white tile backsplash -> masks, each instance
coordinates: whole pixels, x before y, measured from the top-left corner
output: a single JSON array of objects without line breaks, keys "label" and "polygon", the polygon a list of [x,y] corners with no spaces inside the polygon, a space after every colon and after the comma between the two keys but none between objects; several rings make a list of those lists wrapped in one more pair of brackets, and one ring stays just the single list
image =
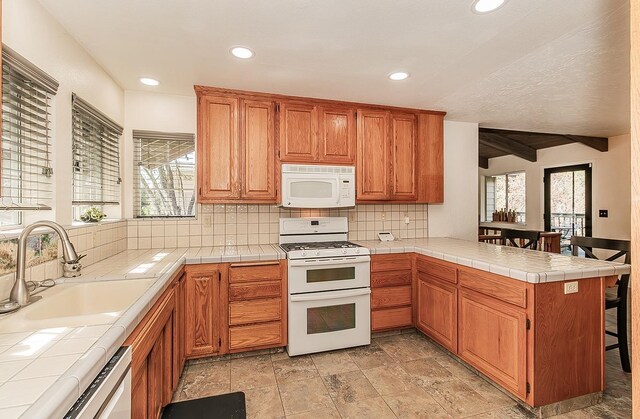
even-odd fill
[{"label": "white tile backsplash", "polygon": [[[278,243],[279,218],[298,217],[343,216],[349,219],[349,239],[354,240],[376,240],[378,232],[389,231],[399,238],[404,239],[423,238],[428,236],[428,206],[424,204],[382,204],[360,205],[346,209],[288,209],[270,205],[214,204],[216,205],[198,205],[198,217],[185,220],[153,219],[136,219],[128,220],[127,233],[127,244],[129,249],[213,246],[234,245],[250,245]],[[404,223],[407,216],[409,223]]]}]

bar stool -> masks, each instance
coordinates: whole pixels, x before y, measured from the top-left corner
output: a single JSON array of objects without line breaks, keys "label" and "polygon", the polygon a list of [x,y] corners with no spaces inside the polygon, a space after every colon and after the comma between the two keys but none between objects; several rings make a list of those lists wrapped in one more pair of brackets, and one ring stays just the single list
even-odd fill
[{"label": "bar stool", "polygon": [[515,247],[524,248],[528,248],[532,250],[539,250],[540,236],[540,232],[538,231],[519,230],[511,229],[502,229],[501,233],[502,243],[504,245],[509,245]]},{"label": "bar stool", "polygon": [[[605,306],[605,310],[613,309],[617,309],[617,332],[605,330],[606,334],[617,338],[618,342],[614,344],[606,346],[606,351],[619,348],[621,364],[624,371],[628,373],[632,371],[629,357],[628,336],[627,320],[628,298],[628,287],[630,275],[621,275],[616,284],[617,288],[616,295],[612,296],[606,295]],[[607,261],[614,261],[624,256],[624,263],[631,264],[631,242],[626,240],[617,240],[576,236],[571,236],[572,256],[578,256],[580,249],[585,252],[585,258],[600,259],[593,254],[593,249],[613,250],[618,252],[605,259]]]}]

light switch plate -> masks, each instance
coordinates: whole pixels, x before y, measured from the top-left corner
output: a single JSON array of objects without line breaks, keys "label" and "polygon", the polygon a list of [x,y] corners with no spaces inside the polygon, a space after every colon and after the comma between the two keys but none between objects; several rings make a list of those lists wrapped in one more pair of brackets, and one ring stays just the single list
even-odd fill
[{"label": "light switch plate", "polygon": [[568,294],[577,293],[578,291],[578,282],[576,281],[572,282],[568,282],[564,283],[564,294]]}]

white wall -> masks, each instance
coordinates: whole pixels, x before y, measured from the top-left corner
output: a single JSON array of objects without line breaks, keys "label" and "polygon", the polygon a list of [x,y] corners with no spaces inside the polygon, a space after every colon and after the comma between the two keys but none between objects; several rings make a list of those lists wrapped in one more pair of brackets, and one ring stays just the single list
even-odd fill
[{"label": "white wall", "polygon": [[[601,152],[581,144],[571,144],[539,150],[537,162],[529,162],[514,156],[506,156],[490,159],[489,169],[479,169],[480,177],[516,171],[526,171],[526,215],[528,228],[540,230],[544,229],[544,200],[543,177],[545,168],[588,163],[592,163],[592,185],[593,237],[630,239],[630,182],[631,178],[630,167],[630,138],[628,134],[609,138],[609,152]],[[606,209],[610,212],[608,218],[597,217],[599,209]]]},{"label": "white wall", "polygon": [[429,205],[428,217],[429,237],[451,237],[472,240],[477,240],[478,224],[477,204],[478,200],[478,169],[478,123],[445,121],[444,128],[445,189],[444,204]]},{"label": "white wall", "polygon": [[123,168],[124,187],[123,216],[127,218],[133,217],[133,145],[132,130],[145,130],[167,132],[191,133],[196,134],[197,121],[196,116],[197,104],[195,94],[191,96],[171,95],[137,91],[125,91],[125,131],[123,137]]},{"label": "white wall", "polygon": [[[54,192],[53,213],[25,213],[25,222],[41,218],[54,219],[66,225],[72,222],[72,200],[71,111],[71,93],[76,93],[120,124],[124,124],[124,92],[120,87],[36,0],[3,0],[2,5],[2,42],[40,68],[60,83],[58,91],[53,103],[52,144],[53,142]],[[111,217],[118,218],[120,214],[120,208],[109,208],[107,212]]]}]

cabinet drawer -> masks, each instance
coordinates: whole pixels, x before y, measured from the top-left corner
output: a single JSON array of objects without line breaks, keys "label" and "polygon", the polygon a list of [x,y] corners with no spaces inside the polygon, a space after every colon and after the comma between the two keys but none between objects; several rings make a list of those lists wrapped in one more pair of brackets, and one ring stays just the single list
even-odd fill
[{"label": "cabinet drawer", "polygon": [[371,321],[372,331],[378,331],[412,326],[412,307],[403,307],[399,308],[385,309],[372,311],[371,316]]},{"label": "cabinet drawer", "polygon": [[407,286],[389,287],[373,289],[371,299],[371,308],[373,309],[411,305],[412,297],[412,287],[409,285]]},{"label": "cabinet drawer", "polygon": [[278,261],[259,264],[232,264],[229,269],[229,283],[251,282],[280,280],[281,276],[280,265]]},{"label": "cabinet drawer", "polygon": [[282,338],[282,326],[280,322],[272,322],[272,323],[235,327],[229,328],[229,347],[231,351],[240,349],[262,347],[271,346],[275,347],[284,345]]},{"label": "cabinet drawer", "polygon": [[527,307],[527,286],[525,282],[511,279],[482,271],[462,269],[459,272],[460,285],[466,288],[471,289],[480,293],[523,308]]},{"label": "cabinet drawer", "polygon": [[277,297],[281,297],[282,291],[280,281],[268,281],[270,282],[230,284],[229,289],[229,301],[238,301],[262,298]]},{"label": "cabinet drawer", "polygon": [[456,273],[457,269],[455,267],[440,263],[434,261],[426,258],[418,257],[416,261],[416,267],[418,272],[422,272],[440,279],[453,283],[457,283]]},{"label": "cabinet drawer", "polygon": [[278,299],[267,299],[247,301],[233,302],[229,304],[229,325],[235,325],[255,323],[273,321],[281,319],[281,299],[277,298]]},{"label": "cabinet drawer", "polygon": [[371,272],[390,271],[408,270],[412,269],[412,265],[411,254],[398,253],[400,254],[373,255],[371,258]]},{"label": "cabinet drawer", "polygon": [[371,274],[371,288],[382,287],[394,286],[407,285],[411,285],[412,281],[412,270],[404,270],[406,271],[388,272],[375,272]]}]

